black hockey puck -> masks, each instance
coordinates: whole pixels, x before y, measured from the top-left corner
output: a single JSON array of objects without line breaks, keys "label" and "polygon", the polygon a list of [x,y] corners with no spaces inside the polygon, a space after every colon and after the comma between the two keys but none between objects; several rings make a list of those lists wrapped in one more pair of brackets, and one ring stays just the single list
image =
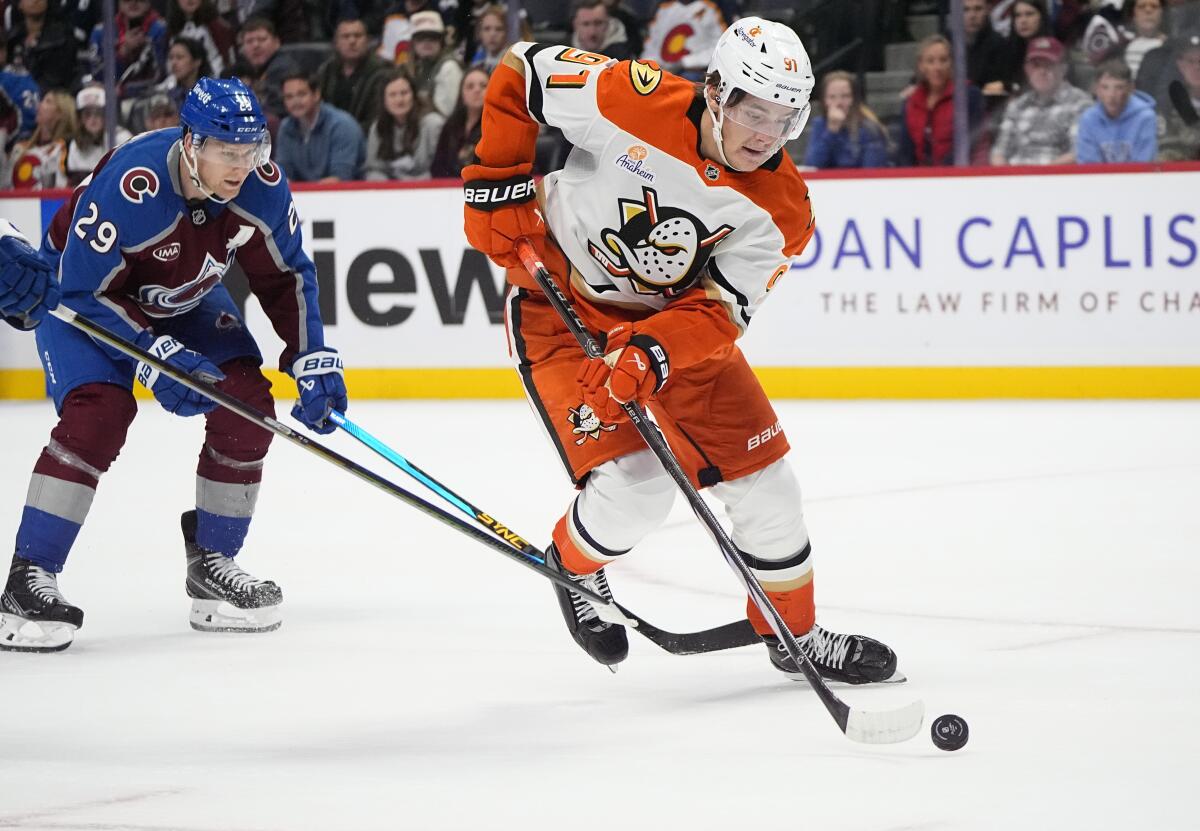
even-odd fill
[{"label": "black hockey puck", "polygon": [[961,748],[967,743],[969,732],[967,722],[962,717],[951,714],[944,714],[934,720],[931,727],[931,737],[935,746],[944,751],[955,751]]}]

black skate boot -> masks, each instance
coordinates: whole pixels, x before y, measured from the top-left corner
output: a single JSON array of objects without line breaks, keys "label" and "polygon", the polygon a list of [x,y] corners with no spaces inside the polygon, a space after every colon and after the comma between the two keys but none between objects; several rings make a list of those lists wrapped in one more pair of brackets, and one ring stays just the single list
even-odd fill
[{"label": "black skate boot", "polygon": [[[595,660],[615,671],[617,665],[628,656],[628,639],[624,626],[601,620],[592,605],[581,595],[556,584],[552,584],[567,626],[575,642]],[[603,569],[585,577],[572,574],[562,566],[556,546],[552,544],[546,549],[546,565],[610,601],[612,597]]]},{"label": "black skate boot", "polygon": [[[896,670],[897,657],[890,648],[878,641],[864,636],[839,634],[828,631],[814,624],[810,632],[797,638],[800,647],[822,677],[828,680],[857,685],[871,683],[897,683],[907,679]],[[767,645],[771,662],[779,670],[798,679],[804,679],[802,674],[780,640],[773,636],[763,636],[763,641]]]},{"label": "black skate boot", "polygon": [[182,514],[181,520],[187,559],[186,591],[192,602],[190,624],[194,630],[209,632],[267,632],[280,628],[282,591],[274,582],[256,579],[241,569],[233,558],[200,547],[195,541],[197,518],[195,510]]},{"label": "black skate boot", "polygon": [[0,599],[0,650],[36,652],[51,652],[66,649],[72,642],[75,631],[82,626],[84,614],[81,609],[66,602],[57,585],[57,575],[25,559],[14,556],[4,591]]}]

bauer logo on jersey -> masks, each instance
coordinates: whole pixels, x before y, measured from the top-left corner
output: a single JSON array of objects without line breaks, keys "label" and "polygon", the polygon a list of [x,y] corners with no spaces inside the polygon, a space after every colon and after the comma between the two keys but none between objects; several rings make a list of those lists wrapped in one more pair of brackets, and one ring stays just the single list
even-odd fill
[{"label": "bauer logo on jersey", "polygon": [[656,175],[644,162],[648,154],[646,147],[639,145],[633,145],[615,159],[615,164],[622,169],[648,182],[655,182]]},{"label": "bauer logo on jersey", "polygon": [[217,261],[211,254],[207,254],[197,277],[183,285],[171,288],[159,285],[145,285],[139,290],[138,297],[139,304],[144,312],[151,317],[169,317],[189,311],[199,305],[205,295],[220,282],[230,263]]},{"label": "bauer logo on jersey", "polygon": [[569,408],[568,420],[573,426],[572,433],[580,436],[575,443],[582,446],[588,438],[598,441],[601,437],[602,432],[610,432],[616,429],[616,425],[604,424],[589,405],[582,404],[577,408]]},{"label": "bauer logo on jersey", "polygon": [[693,284],[705,266],[716,244],[735,229],[725,224],[710,232],[697,217],[681,209],[659,205],[657,193],[653,188],[643,187],[643,201],[618,199],[622,224],[619,230],[605,229],[601,232],[602,246],[589,241],[588,252],[613,276],[629,279],[633,289],[640,294],[662,294],[670,298],[680,294]]}]

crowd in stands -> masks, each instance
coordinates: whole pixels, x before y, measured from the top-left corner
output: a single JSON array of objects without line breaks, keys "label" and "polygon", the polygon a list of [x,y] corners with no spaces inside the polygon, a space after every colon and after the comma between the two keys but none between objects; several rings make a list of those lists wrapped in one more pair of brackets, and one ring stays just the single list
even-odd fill
[{"label": "crowd in stands", "polygon": [[[269,118],[274,158],[294,182],[454,178],[473,160],[488,79],[508,47],[511,22],[527,40],[540,28],[536,3],[513,16],[503,4],[481,0],[118,0],[113,31],[119,142],[144,131],[176,126],[183,97],[201,75],[241,78],[256,91]],[[953,25],[920,40],[898,117],[884,122],[866,105],[860,76],[835,66],[819,72],[810,126],[789,149],[798,163],[815,169],[950,165],[955,159],[955,86],[965,86],[968,159],[977,166],[1196,160],[1200,151],[1200,0],[1031,0],[963,0],[967,78],[955,78]],[[0,188],[68,187],[81,181],[106,151],[104,33],[98,0],[0,0]],[[761,10],[756,1],[668,0],[655,6],[630,0],[569,0],[559,41],[618,59],[641,57],[698,82],[702,78],[713,44],[734,16]],[[563,165],[570,146],[552,130],[539,139],[538,169],[545,172]]]}]

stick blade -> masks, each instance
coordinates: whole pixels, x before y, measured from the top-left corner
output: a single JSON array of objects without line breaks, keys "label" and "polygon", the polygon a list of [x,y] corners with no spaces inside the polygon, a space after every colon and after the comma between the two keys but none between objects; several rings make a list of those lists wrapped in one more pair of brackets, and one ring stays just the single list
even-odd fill
[{"label": "stick blade", "polygon": [[869,744],[891,744],[905,741],[915,736],[922,726],[924,713],[924,703],[919,700],[900,709],[884,711],[865,711],[851,708],[844,731],[846,736],[854,741]]}]

